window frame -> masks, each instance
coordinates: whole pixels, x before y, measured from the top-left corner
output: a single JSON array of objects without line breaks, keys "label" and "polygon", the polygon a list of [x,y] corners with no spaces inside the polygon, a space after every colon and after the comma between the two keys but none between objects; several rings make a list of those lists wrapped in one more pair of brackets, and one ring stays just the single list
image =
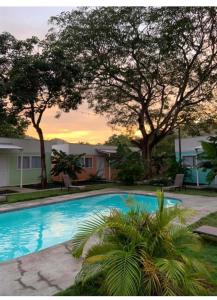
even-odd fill
[{"label": "window frame", "polygon": [[[31,155],[31,169],[41,169],[41,159],[40,155]],[[35,157],[39,158],[40,164],[40,166],[38,167],[33,167],[32,161],[33,159],[33,157]]]},{"label": "window frame", "polygon": [[[26,157],[29,159],[29,168],[24,168],[24,166],[22,166],[22,169],[25,170],[30,170],[31,168],[31,156],[29,155],[23,155],[23,158]],[[18,155],[17,160],[17,169],[20,170],[21,170],[21,155]],[[19,164],[19,159],[20,161],[20,167]]]},{"label": "window frame", "polygon": [[[28,157],[29,159],[29,168],[25,168],[23,167],[22,169],[25,170],[37,170],[41,169],[41,164],[40,167],[33,167],[32,164],[32,158],[35,157],[39,157],[40,159],[40,155],[23,155],[23,159],[24,157]],[[17,170],[21,170],[21,160],[21,155],[18,155],[17,158]],[[20,167],[19,164],[19,159],[20,161]]]},{"label": "window frame", "polygon": [[[84,168],[91,169],[93,168],[93,157],[84,157]],[[86,163],[86,159],[90,159],[91,163],[91,166],[87,166]]]},{"label": "window frame", "polygon": [[[182,158],[182,166],[186,168],[195,168],[196,166],[196,155],[183,155]],[[186,166],[184,163],[184,158],[186,157],[191,157],[192,159],[192,165],[190,166]]]}]

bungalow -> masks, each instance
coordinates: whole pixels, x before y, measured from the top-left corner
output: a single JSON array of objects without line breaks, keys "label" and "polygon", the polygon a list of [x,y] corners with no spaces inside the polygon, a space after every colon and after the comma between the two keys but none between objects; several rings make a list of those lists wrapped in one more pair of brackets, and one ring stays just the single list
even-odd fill
[{"label": "bungalow", "polygon": [[[197,137],[182,138],[181,141],[181,155],[182,163],[184,167],[188,168],[189,172],[185,179],[185,182],[190,184],[203,185],[207,185],[208,183],[206,179],[207,173],[207,171],[205,171],[201,168],[197,168],[198,162],[198,154],[202,152],[201,140],[202,141],[208,141],[208,136],[195,136]],[[180,149],[179,145],[179,141],[177,138],[175,141],[175,148],[176,160],[179,161]],[[213,181],[211,185],[212,185],[216,184]]]},{"label": "bungalow", "polygon": [[[21,186],[31,184],[36,184],[40,182],[41,165],[40,156],[40,144],[38,140],[29,138],[22,139],[6,138],[0,137],[0,187],[13,186]],[[90,179],[91,175],[95,176],[96,175],[106,180],[111,180],[115,178],[116,171],[111,168],[108,158],[116,152],[116,147],[114,146],[91,145],[85,144],[75,144],[69,143],[52,145],[53,142],[45,141],[46,160],[48,179],[48,181],[52,180],[60,180],[60,176],[51,178],[51,158],[52,148],[63,151],[68,154],[84,154],[83,159],[83,171],[78,176],[78,180],[86,180]],[[133,147],[132,149],[139,150]]]},{"label": "bungalow", "polygon": [[[3,138],[0,137],[0,187],[7,186],[18,186],[22,187],[24,185],[38,183],[40,182],[40,169],[41,165],[40,156],[40,145],[38,140],[32,139],[25,139]],[[46,157],[47,167],[47,173],[50,178],[51,160],[51,143],[46,141],[45,144]]]},{"label": "bungalow", "polygon": [[[77,174],[79,180],[88,180],[92,175],[96,175],[106,180],[111,180],[115,179],[116,170],[112,169],[109,162],[108,158],[112,156],[112,155],[116,153],[116,148],[118,148],[114,146],[100,145],[79,144],[71,143],[67,143],[65,144],[61,144],[53,145],[52,148],[58,150],[58,151],[62,150],[67,154],[71,154],[78,155],[84,153],[83,162],[83,171],[79,174]],[[138,151],[138,149],[134,147],[131,148],[135,151]],[[55,179],[59,180],[61,179],[56,177]]]}]

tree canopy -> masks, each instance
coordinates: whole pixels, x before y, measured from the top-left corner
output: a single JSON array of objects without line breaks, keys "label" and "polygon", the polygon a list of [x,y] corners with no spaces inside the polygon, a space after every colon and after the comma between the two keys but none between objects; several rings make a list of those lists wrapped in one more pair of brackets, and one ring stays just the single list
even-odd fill
[{"label": "tree canopy", "polygon": [[117,135],[119,134],[115,134],[111,135],[108,139],[109,140],[106,140],[104,144],[107,145],[111,145],[118,146],[120,144],[125,144],[129,146],[131,145],[132,146],[131,142],[131,138],[127,135],[121,134]]},{"label": "tree canopy", "polygon": [[21,117],[14,112],[10,102],[7,98],[7,94],[8,74],[11,68],[11,62],[15,49],[16,40],[13,36],[8,33],[2,33],[0,36],[0,137],[23,137],[26,129],[27,129],[28,123],[25,119]]},{"label": "tree canopy", "polygon": [[22,115],[28,122],[29,120],[37,132],[40,141],[41,159],[41,180],[42,186],[46,186],[47,179],[45,153],[45,149],[43,133],[41,126],[41,121],[46,110],[56,106],[61,110],[68,111],[72,109],[76,109],[82,100],[79,92],[76,87],[76,85],[80,79],[80,73],[78,65],[71,60],[66,59],[62,50],[58,48],[50,48],[49,41],[41,41],[35,37],[22,41],[16,41],[17,54],[16,52],[11,62],[12,66],[7,74],[8,86],[8,97],[13,106],[13,110],[19,115]]},{"label": "tree canopy", "polygon": [[110,124],[128,127],[134,126],[140,130],[142,137],[137,143],[142,150],[144,159],[150,160],[152,149],[157,144],[166,136],[172,133],[177,126],[191,122],[193,116],[196,120],[201,109],[201,102],[207,105],[215,101],[214,92],[216,87],[217,65],[217,28],[216,7],[165,7],[161,8],[149,7],[101,7],[99,8],[84,8],[64,13],[50,20],[55,26],[49,37],[55,47],[60,47],[68,56],[80,63],[86,80],[83,84],[83,92],[85,89],[85,96],[97,113],[105,113],[109,119]]}]

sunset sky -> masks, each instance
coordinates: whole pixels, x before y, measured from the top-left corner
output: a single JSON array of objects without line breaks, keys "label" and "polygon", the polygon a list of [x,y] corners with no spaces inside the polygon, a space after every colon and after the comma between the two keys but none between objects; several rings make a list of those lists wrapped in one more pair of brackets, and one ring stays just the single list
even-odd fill
[{"label": "sunset sky", "polygon": [[[86,104],[82,104],[77,111],[68,113],[62,113],[60,118],[57,119],[54,117],[57,111],[55,108],[47,111],[44,116],[42,123],[42,126],[44,133],[46,139],[57,138],[61,138],[71,142],[77,142],[102,143],[113,133],[112,129],[106,124],[105,118],[95,115],[93,111],[89,110]],[[69,7],[0,7],[0,32],[7,31],[13,34],[17,38],[25,39],[34,35],[38,36],[39,38],[43,38],[49,28],[48,23],[49,17],[58,14],[62,11],[73,9]],[[34,129],[30,126],[26,134],[37,137]]]}]

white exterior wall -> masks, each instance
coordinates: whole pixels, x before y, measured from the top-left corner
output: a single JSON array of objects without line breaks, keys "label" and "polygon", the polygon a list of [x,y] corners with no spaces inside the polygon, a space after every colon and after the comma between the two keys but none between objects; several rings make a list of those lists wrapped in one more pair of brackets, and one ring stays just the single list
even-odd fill
[{"label": "white exterior wall", "polygon": [[[184,152],[195,151],[195,148],[201,147],[201,141],[207,141],[209,136],[198,136],[196,137],[182,138],[181,141],[181,151]],[[175,141],[175,152],[179,152],[179,141],[177,138]]]},{"label": "white exterior wall", "polygon": [[60,150],[66,153],[66,154],[70,154],[69,151],[69,144],[55,144],[57,145],[52,145],[52,149],[54,149],[58,151],[60,151]]},{"label": "white exterior wall", "polygon": [[[23,152],[34,153],[38,152],[39,154],[40,152],[40,145],[39,140],[29,139],[22,139],[6,138],[0,137],[0,145],[1,143],[6,144],[12,144],[23,148]],[[45,151],[46,153],[51,152],[51,142],[47,141],[45,141]]]},{"label": "white exterior wall", "polygon": [[[106,150],[114,150],[118,147],[115,146],[99,145],[77,144],[75,143],[70,143],[68,144],[61,144],[53,145],[52,148],[58,150],[58,151],[61,150],[68,154],[72,154],[77,155],[84,153],[88,155],[99,155],[99,153],[97,150],[97,149]],[[131,147],[132,150],[138,151],[138,148],[134,147]]]}]

